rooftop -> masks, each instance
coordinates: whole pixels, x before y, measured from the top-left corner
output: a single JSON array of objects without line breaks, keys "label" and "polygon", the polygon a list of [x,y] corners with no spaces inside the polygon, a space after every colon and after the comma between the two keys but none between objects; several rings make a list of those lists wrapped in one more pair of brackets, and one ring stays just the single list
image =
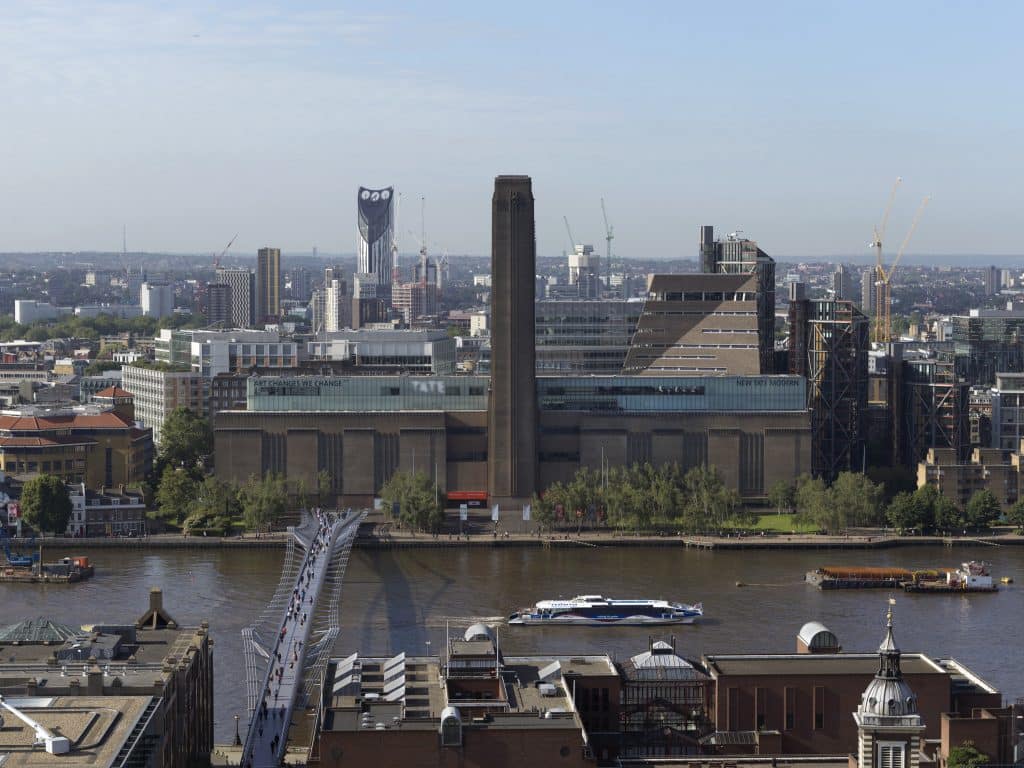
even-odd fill
[{"label": "rooftop", "polygon": [[[825,675],[859,675],[874,676],[878,667],[878,653],[837,653],[833,654],[763,654],[705,655],[702,660],[713,678],[723,675],[770,676]],[[901,659],[902,670],[906,675],[944,673],[943,668],[929,657],[919,653],[903,653]]]},{"label": "rooftop", "polygon": [[150,696],[59,696],[53,697],[11,698],[7,701],[51,731],[67,737],[71,742],[71,752],[63,755],[48,754],[42,746],[35,746],[36,739],[33,729],[16,717],[7,716],[0,732],[0,764],[5,768],[32,768],[51,765],[102,768],[115,765],[119,754],[130,749],[141,734],[136,730],[152,701]]}]

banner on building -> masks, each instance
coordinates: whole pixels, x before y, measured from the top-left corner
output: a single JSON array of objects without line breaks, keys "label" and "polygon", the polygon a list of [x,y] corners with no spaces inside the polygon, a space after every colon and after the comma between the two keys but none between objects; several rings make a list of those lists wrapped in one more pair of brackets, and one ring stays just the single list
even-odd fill
[{"label": "banner on building", "polygon": [[459,506],[460,521],[468,521],[468,504],[464,503]]},{"label": "banner on building", "polygon": [[529,504],[523,505],[522,516],[523,521],[531,521],[531,505]]},{"label": "banner on building", "polygon": [[497,523],[499,520],[499,505],[495,504],[492,508],[491,514],[491,518],[493,522]]}]

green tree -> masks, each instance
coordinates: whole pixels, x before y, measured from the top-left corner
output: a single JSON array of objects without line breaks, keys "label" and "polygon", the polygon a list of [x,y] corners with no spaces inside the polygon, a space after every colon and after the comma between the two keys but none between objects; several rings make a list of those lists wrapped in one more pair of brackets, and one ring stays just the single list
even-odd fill
[{"label": "green tree", "polygon": [[994,520],[998,519],[1001,513],[1001,508],[997,499],[988,489],[983,489],[974,493],[968,501],[964,510],[964,520],[968,528],[977,529],[988,527]]},{"label": "green tree", "polygon": [[991,762],[989,756],[981,752],[977,749],[972,741],[964,741],[958,746],[951,748],[948,755],[946,763],[947,768],[979,768]]},{"label": "green tree", "polygon": [[936,530],[944,532],[954,531],[964,526],[964,521],[961,511],[956,503],[948,497],[939,494],[933,506],[933,523]]},{"label": "green tree", "polygon": [[167,416],[161,428],[160,452],[159,458],[166,465],[185,468],[191,470],[195,468],[200,458],[211,455],[213,448],[213,435],[208,421],[198,416],[187,408],[177,407]]},{"label": "green tree", "polygon": [[225,533],[231,528],[232,518],[240,514],[241,510],[237,488],[210,475],[201,482],[196,489],[195,502],[191,511],[184,521],[184,530],[189,533],[199,530],[213,529]]},{"label": "green tree", "polygon": [[778,514],[782,514],[783,510],[791,510],[795,502],[795,488],[793,484],[783,479],[779,479],[773,484],[769,490],[769,503],[776,508]]},{"label": "green tree", "polygon": [[24,484],[20,501],[24,516],[24,520],[36,530],[45,533],[58,534],[66,531],[72,510],[72,505],[67,488],[61,479],[52,475],[44,474],[30,479]]},{"label": "green tree", "polygon": [[1007,521],[1016,526],[1019,532],[1024,530],[1024,500],[1020,500],[1011,507],[1007,513]]},{"label": "green tree", "polygon": [[877,525],[882,519],[882,500],[883,490],[882,486],[874,483],[864,474],[856,472],[841,472],[832,484],[830,494],[839,527]]},{"label": "green tree", "polygon": [[688,528],[695,530],[719,529],[734,517],[740,504],[738,494],[726,488],[716,468],[701,465],[688,470],[683,479],[684,507],[684,522]]},{"label": "green tree", "polygon": [[181,525],[191,512],[196,499],[197,483],[186,470],[167,465],[161,476],[156,494],[157,516],[163,519]]},{"label": "green tree", "polygon": [[287,509],[288,494],[285,481],[282,475],[270,474],[262,477],[251,476],[239,490],[237,496],[245,525],[248,529],[257,531],[268,529],[277,522]]},{"label": "green tree", "polygon": [[437,531],[443,523],[444,513],[439,500],[441,495],[426,472],[412,472],[400,471],[393,474],[381,490],[381,497],[389,508],[397,502],[401,521],[412,530]]},{"label": "green tree", "polygon": [[806,474],[797,479],[795,498],[796,520],[801,524],[809,524],[828,531],[835,523],[831,518],[830,500],[827,485],[819,478],[812,478]]},{"label": "green tree", "polygon": [[923,530],[926,525],[930,525],[932,520],[931,509],[924,505],[916,493],[912,494],[904,491],[896,495],[886,509],[886,517],[890,525],[898,529],[904,530],[917,528]]}]

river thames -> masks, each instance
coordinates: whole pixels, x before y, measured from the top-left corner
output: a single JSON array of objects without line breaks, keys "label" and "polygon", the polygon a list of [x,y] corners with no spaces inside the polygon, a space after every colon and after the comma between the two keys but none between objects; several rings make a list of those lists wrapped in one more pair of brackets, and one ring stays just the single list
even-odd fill
[{"label": "river thames", "polygon": [[[665,634],[676,634],[681,654],[698,658],[702,653],[793,652],[797,632],[805,621],[820,620],[836,633],[845,651],[873,651],[881,640],[888,593],[884,590],[822,592],[802,582],[805,571],[822,565],[855,564],[913,567],[952,566],[970,558],[989,561],[994,577],[1011,576],[1015,582],[994,594],[950,595],[897,595],[897,640],[903,650],[957,658],[1012,699],[1024,695],[1024,665],[1020,665],[1019,639],[1024,632],[1024,547],[918,547],[871,551],[708,551],[678,548],[634,548],[561,545],[555,548],[475,548],[353,550],[342,596],[342,626],[335,654],[438,653],[443,647],[446,623],[453,635],[479,620],[500,624],[500,644],[507,653],[608,653],[620,659],[647,648],[649,627],[509,627],[501,622],[513,610],[541,599],[585,593],[704,602],[706,619],[696,625],[659,628]],[[149,587],[162,586],[165,608],[183,626],[209,620],[215,643],[217,739],[223,742],[233,738],[233,714],[244,714],[245,691],[240,632],[267,603],[278,580],[283,550],[90,550],[98,571],[94,579],[78,585],[0,584],[0,625],[38,615],[71,624],[134,621],[147,608]],[[74,552],[45,551],[45,560]]]}]

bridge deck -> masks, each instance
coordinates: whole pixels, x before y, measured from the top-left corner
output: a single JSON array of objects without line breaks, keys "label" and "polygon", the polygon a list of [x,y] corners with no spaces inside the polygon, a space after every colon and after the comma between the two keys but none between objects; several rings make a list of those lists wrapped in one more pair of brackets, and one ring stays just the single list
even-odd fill
[{"label": "bridge deck", "polygon": [[241,763],[244,768],[273,768],[280,765],[288,739],[288,732],[297,698],[303,686],[303,674],[314,615],[333,556],[338,550],[349,547],[363,515],[350,513],[339,515],[319,513],[293,532],[305,554],[273,647],[265,649],[269,663],[255,711],[252,713]]}]

